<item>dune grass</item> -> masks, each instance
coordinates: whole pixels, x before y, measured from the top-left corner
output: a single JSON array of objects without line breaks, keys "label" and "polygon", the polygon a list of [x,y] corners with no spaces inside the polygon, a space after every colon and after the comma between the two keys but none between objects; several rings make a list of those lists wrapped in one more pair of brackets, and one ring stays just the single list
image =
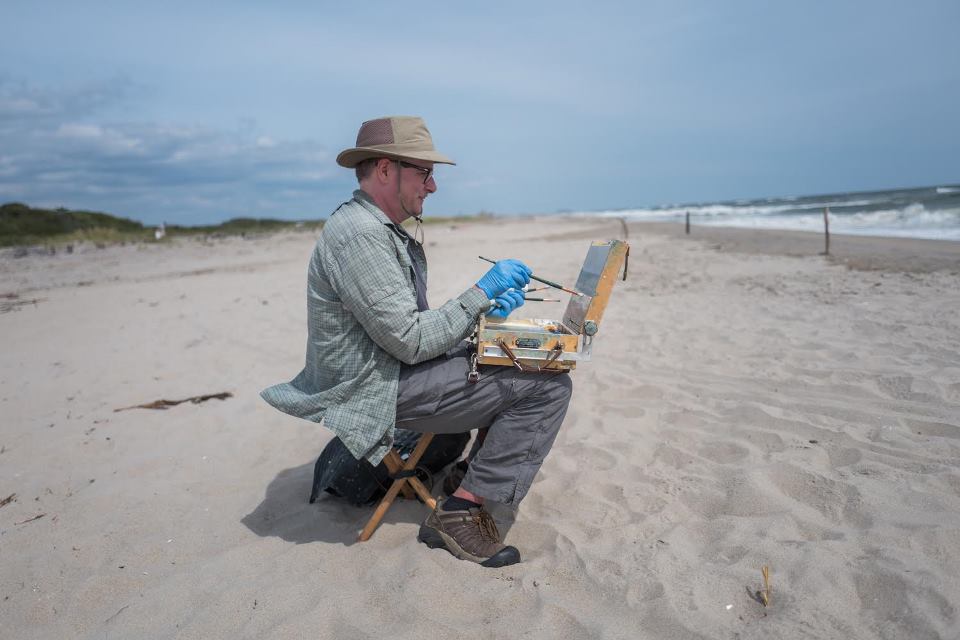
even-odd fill
[{"label": "dune grass", "polygon": [[[19,203],[0,204],[0,247],[43,245],[53,247],[87,242],[99,245],[107,245],[128,242],[156,242],[155,227],[145,226],[140,222],[100,212],[37,208]],[[322,220],[304,221],[295,221],[249,218],[235,218],[219,224],[191,226],[166,225],[164,240],[185,236],[238,235],[266,233],[290,229],[316,229],[322,227]]]},{"label": "dune grass", "polygon": [[[35,208],[21,203],[0,204],[0,247],[44,246],[53,248],[88,243],[103,246],[125,243],[158,242],[155,236],[156,227],[144,225],[137,221],[100,212],[76,210]],[[319,230],[324,225],[324,220],[306,220],[298,221],[240,217],[214,225],[166,225],[162,242],[181,237],[242,236],[290,230],[311,231]],[[482,212],[471,216],[424,216],[423,221],[426,225],[450,225],[494,220],[493,214]],[[403,225],[412,235],[416,221],[410,219]]]}]

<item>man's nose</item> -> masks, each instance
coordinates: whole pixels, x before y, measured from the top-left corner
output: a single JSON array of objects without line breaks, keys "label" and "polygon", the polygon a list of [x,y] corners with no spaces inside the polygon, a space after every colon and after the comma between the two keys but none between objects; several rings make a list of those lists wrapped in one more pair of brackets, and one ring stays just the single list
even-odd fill
[{"label": "man's nose", "polygon": [[434,193],[437,189],[437,184],[433,175],[432,175],[426,180],[425,187],[428,193]]}]

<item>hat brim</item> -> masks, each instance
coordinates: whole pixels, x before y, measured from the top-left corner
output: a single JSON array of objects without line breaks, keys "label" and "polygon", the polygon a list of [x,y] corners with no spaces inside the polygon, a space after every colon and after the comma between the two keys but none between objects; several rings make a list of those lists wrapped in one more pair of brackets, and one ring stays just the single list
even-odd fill
[{"label": "hat brim", "polygon": [[336,160],[339,165],[346,168],[355,168],[357,164],[367,159],[383,157],[404,160],[415,160],[452,165],[456,164],[453,160],[435,151],[414,149],[397,151],[398,145],[391,145],[392,150],[380,149],[376,147],[358,147],[347,149],[339,153]]}]

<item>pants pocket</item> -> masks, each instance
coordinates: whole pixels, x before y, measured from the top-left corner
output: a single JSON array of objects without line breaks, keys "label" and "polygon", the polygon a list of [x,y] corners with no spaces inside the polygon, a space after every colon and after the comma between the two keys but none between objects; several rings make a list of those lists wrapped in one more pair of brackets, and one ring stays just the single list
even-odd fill
[{"label": "pants pocket", "polygon": [[441,363],[445,363],[446,359],[443,355],[432,360],[412,366],[404,365],[401,368],[397,394],[397,422],[421,418],[436,414],[443,396],[444,388]]}]

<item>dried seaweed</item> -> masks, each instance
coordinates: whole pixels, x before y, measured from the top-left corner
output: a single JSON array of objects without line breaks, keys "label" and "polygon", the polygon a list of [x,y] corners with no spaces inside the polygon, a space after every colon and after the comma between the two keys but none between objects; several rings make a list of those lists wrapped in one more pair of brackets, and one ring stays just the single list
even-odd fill
[{"label": "dried seaweed", "polygon": [[104,621],[105,624],[110,622],[118,616],[126,609],[131,605],[127,604],[122,607],[114,614]]},{"label": "dried seaweed", "polygon": [[7,313],[17,310],[22,306],[31,305],[36,306],[37,303],[46,301],[46,298],[20,299],[17,294],[4,294],[0,297],[4,298],[0,303],[0,314]]},{"label": "dried seaweed", "polygon": [[17,494],[15,493],[14,493],[1,500],[0,501],[0,507],[4,507],[5,506],[14,500],[15,500]]},{"label": "dried seaweed", "polygon": [[39,519],[45,517],[46,513],[42,513],[32,517],[15,523],[15,525],[20,525],[28,523]]},{"label": "dried seaweed", "polygon": [[179,400],[172,400],[162,399],[147,403],[120,408],[114,409],[115,412],[139,408],[161,410],[165,410],[169,407],[188,402],[195,404],[199,404],[212,399],[224,400],[233,397],[231,392],[223,392],[219,393],[195,396]]}]

